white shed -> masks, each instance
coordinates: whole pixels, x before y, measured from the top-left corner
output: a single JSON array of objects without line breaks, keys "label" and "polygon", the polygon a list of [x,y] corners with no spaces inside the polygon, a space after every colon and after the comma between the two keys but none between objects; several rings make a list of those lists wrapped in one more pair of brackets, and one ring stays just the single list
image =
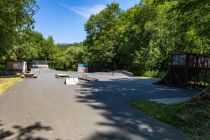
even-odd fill
[{"label": "white shed", "polygon": [[11,62],[7,62],[7,70],[11,71],[15,71],[25,73],[27,70],[27,62],[25,61],[9,61]]}]

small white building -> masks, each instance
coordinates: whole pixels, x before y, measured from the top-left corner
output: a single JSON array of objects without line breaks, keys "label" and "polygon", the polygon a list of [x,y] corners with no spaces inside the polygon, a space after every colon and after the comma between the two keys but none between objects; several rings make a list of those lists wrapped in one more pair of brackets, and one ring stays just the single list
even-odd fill
[{"label": "small white building", "polygon": [[7,70],[10,71],[15,71],[19,72],[26,73],[27,69],[27,62],[25,61],[9,61],[11,62],[7,62]]}]

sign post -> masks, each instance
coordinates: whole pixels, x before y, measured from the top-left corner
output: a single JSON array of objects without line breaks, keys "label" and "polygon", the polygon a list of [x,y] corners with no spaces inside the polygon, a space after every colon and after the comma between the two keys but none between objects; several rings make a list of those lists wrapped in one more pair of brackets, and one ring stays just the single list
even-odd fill
[{"label": "sign post", "polygon": [[64,84],[69,85],[75,85],[79,82],[78,78],[67,78],[66,77],[65,82]]}]

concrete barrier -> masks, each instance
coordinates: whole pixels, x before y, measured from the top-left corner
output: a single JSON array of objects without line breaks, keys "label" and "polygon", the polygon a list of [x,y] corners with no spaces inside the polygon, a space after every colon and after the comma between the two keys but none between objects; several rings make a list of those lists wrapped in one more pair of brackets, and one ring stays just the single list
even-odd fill
[{"label": "concrete barrier", "polygon": [[85,78],[83,77],[78,79],[90,82],[98,82],[98,79],[94,78],[87,77]]},{"label": "concrete barrier", "polygon": [[123,74],[127,76],[132,77],[134,76],[133,73],[123,70],[115,70],[114,72],[122,73]]}]

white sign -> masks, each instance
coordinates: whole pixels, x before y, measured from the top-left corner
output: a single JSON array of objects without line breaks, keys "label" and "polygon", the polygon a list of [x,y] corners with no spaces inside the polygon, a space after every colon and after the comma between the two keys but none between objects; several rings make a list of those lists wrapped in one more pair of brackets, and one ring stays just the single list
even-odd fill
[{"label": "white sign", "polygon": [[79,82],[78,78],[66,78],[65,80],[65,84],[68,85],[75,85]]}]

